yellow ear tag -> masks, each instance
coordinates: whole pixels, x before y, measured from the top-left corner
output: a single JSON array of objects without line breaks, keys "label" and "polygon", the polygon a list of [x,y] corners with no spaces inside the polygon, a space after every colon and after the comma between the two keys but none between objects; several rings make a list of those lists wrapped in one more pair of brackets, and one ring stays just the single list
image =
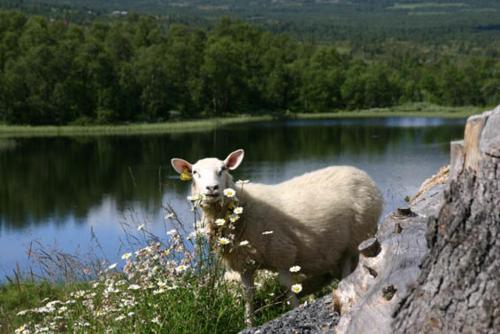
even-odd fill
[{"label": "yellow ear tag", "polygon": [[181,172],[180,177],[181,181],[188,181],[192,180],[192,176],[190,172],[186,169],[184,169],[182,173]]}]

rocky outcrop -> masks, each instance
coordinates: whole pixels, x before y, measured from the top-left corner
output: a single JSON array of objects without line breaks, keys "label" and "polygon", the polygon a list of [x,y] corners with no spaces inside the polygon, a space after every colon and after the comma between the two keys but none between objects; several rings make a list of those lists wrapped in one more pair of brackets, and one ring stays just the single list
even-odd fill
[{"label": "rocky outcrop", "polygon": [[401,208],[390,214],[380,226],[375,240],[380,244],[379,252],[366,252],[365,245],[360,245],[360,258],[359,263],[355,271],[339,283],[338,288],[333,291],[334,310],[341,314],[340,321],[335,329],[335,333],[391,333],[392,314],[398,307],[401,300],[408,292],[412,284],[416,281],[420,271],[419,266],[428,249],[425,236],[429,217],[437,215],[443,203],[443,192],[448,171],[445,167],[437,174],[424,183],[418,196],[413,199],[408,208]]},{"label": "rocky outcrop", "polygon": [[417,283],[396,311],[393,326],[396,333],[424,332],[429,333],[500,333],[500,107],[492,111],[469,119],[466,126],[464,141],[452,143],[451,172],[449,186],[445,192],[445,202],[437,218],[429,221],[427,235],[430,250],[423,260],[422,267]]},{"label": "rocky outcrop", "polygon": [[500,106],[492,111],[468,119],[463,141],[452,143],[450,169],[444,169],[424,183],[408,208],[401,208],[387,217],[380,227],[376,237],[360,245],[360,261],[355,271],[341,282],[331,296],[326,296],[307,306],[298,308],[258,328],[248,330],[244,333],[428,333],[495,333],[500,332],[500,207]]}]

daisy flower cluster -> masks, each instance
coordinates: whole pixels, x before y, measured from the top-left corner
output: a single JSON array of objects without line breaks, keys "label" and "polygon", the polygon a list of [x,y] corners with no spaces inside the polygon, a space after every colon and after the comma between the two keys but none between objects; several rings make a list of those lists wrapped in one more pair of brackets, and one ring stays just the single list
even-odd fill
[{"label": "daisy flower cluster", "polygon": [[245,240],[236,243],[234,231],[236,230],[236,226],[241,217],[244,212],[244,208],[240,206],[236,191],[230,187],[223,190],[226,205],[222,213],[220,218],[218,218],[214,221],[214,225],[212,229],[212,236],[216,241],[215,245],[218,250],[223,252],[227,251],[231,251],[236,247],[243,247],[250,246],[249,241]]},{"label": "daisy flower cluster", "polygon": [[[171,300],[183,299],[179,296],[192,289],[193,266],[201,267],[194,260],[194,251],[187,248],[179,233],[175,231],[169,231],[167,246],[158,241],[132,252],[126,252],[121,256],[122,262],[110,264],[97,280],[88,283],[88,288],[71,292],[66,300],[45,300],[40,307],[20,311],[17,315],[28,321],[17,329],[15,333],[50,333],[73,332],[114,332],[115,328],[128,329],[124,332],[164,332],[168,321],[168,315],[176,304]],[[196,281],[196,286],[207,283],[202,277]]]},{"label": "daisy flower cluster", "polygon": [[[161,238],[152,234],[146,224],[139,224],[135,230],[139,233],[151,236],[150,241],[137,250],[123,253],[117,263],[107,263],[96,279],[79,284],[78,288],[59,300],[43,300],[39,306],[18,312],[17,317],[24,322],[15,332],[23,333],[194,333],[235,332],[244,328],[243,317],[243,302],[239,283],[225,278],[220,253],[237,250],[252,250],[249,240],[236,240],[235,233],[238,222],[246,210],[240,205],[235,189],[228,188],[223,191],[226,203],[223,214],[214,222],[210,236],[215,243],[207,241],[209,233],[195,215],[194,232],[185,231],[172,209],[164,218],[168,222],[178,221],[180,230],[171,229]],[[256,279],[256,297],[263,309],[255,314],[261,323],[271,319],[290,308],[285,303],[277,302],[283,295],[276,274],[260,271]],[[202,200],[198,197],[189,197],[194,207]],[[297,274],[301,267],[295,266],[289,270]],[[299,293],[299,289],[295,284],[291,291]],[[239,181],[241,187],[249,181]]]}]

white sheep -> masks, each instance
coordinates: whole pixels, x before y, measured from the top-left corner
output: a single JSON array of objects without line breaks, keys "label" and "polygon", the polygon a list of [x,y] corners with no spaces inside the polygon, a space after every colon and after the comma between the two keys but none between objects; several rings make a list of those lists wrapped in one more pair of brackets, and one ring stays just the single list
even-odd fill
[{"label": "white sheep", "polygon": [[[206,158],[192,164],[182,159],[175,158],[170,162],[177,172],[192,177],[192,195],[200,195],[204,221],[211,236],[217,230],[216,219],[225,219],[232,209],[228,198],[223,194],[223,190],[229,188],[235,189],[239,204],[244,210],[234,229],[224,232],[233,234],[232,246],[222,253],[223,260],[229,268],[240,274],[245,293],[245,323],[251,327],[253,314],[254,278],[255,270],[266,269],[279,273],[280,284],[290,290],[294,280],[290,268],[294,266],[300,266],[300,273],[307,278],[302,282],[303,289],[302,294],[313,292],[336,277],[340,278],[349,274],[357,264],[358,254],[357,246],[364,240],[374,235],[383,205],[381,195],[375,184],[366,173],[354,167],[344,166],[329,167],[312,172],[275,185],[254,184],[236,185],[228,171],[236,169],[242,162],[245,152],[240,149],[232,153],[223,161],[216,158]],[[292,292],[290,297],[295,307],[299,302]]]}]

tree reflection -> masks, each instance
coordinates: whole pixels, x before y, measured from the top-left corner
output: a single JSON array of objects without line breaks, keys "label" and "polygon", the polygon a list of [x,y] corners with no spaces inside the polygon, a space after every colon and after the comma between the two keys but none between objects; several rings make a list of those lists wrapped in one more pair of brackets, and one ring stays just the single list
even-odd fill
[{"label": "tree reflection", "polygon": [[[91,209],[99,206],[105,198],[112,198],[119,210],[124,211],[130,203],[139,203],[144,209],[157,210],[160,206],[164,192],[185,193],[187,185],[176,180],[168,162],[172,156],[179,156],[194,161],[201,157],[212,156],[223,157],[230,151],[240,147],[247,149],[247,162],[257,166],[261,163],[270,163],[276,171],[289,162],[334,158],[342,154],[381,156],[390,148],[404,150],[417,145],[437,144],[444,151],[448,150],[450,140],[463,137],[463,124],[455,122],[432,126],[404,127],[388,125],[389,120],[359,120],[351,122],[313,121],[289,121],[248,124],[199,133],[119,137],[41,138],[11,140],[0,151],[0,226],[16,229],[50,220],[64,224],[70,218],[83,222]],[[243,177],[252,179],[252,174]]]}]

